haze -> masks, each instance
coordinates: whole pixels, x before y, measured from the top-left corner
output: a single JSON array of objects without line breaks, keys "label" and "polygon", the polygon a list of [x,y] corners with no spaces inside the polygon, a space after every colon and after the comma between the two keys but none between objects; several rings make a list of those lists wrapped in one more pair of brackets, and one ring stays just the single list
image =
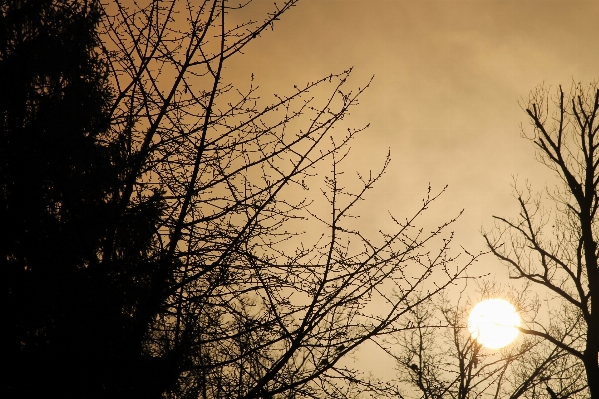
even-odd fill
[{"label": "haze", "polygon": [[[588,83],[599,78],[599,53],[597,49],[599,1],[462,1],[304,0],[281,20],[275,29],[254,42],[225,72],[227,78],[245,88],[252,72],[264,98],[329,74],[354,67],[351,87],[363,87],[374,74],[374,79],[358,107],[344,123],[356,127],[371,123],[370,128],[353,143],[352,168],[346,164],[347,172],[379,170],[387,150],[391,149],[392,161],[388,173],[362,209],[361,228],[376,230],[389,221],[387,211],[406,216],[419,205],[430,181],[435,191],[449,184],[447,192],[427,216],[433,221],[445,220],[466,209],[455,227],[455,246],[461,245],[473,253],[485,249],[479,229],[492,227],[492,215],[516,216],[517,205],[511,194],[513,178],[523,184],[527,178],[538,191],[555,177],[536,161],[533,145],[521,136],[520,123],[527,130],[529,121],[517,102],[539,85],[570,87],[573,81]],[[507,281],[506,269],[493,256],[486,256],[471,270],[471,274],[488,273],[499,281]],[[272,6],[272,1],[256,1],[247,11],[261,15]],[[394,366],[371,353],[371,360],[386,370]]]},{"label": "haze", "polygon": [[[482,225],[490,227],[492,214],[508,215],[516,210],[511,191],[512,176],[531,180],[534,188],[541,189],[551,175],[535,159],[533,146],[520,136],[520,123],[529,124],[517,102],[540,84],[569,87],[573,80],[587,83],[599,77],[599,53],[597,49],[599,1],[460,1],[304,0],[283,18],[273,31],[256,40],[226,73],[227,77],[246,87],[252,72],[264,98],[331,73],[354,67],[351,87],[363,87],[374,74],[374,81],[347,122],[356,127],[370,123],[371,127],[353,144],[356,170],[379,169],[387,150],[391,149],[392,161],[389,171],[376,192],[376,206],[367,206],[362,221],[374,225],[387,222],[386,208],[400,214],[402,208],[419,202],[430,182],[435,190],[449,184],[448,192],[433,211],[452,215],[465,207],[465,213],[457,225],[458,242],[474,252],[484,247],[479,232]],[[248,11],[261,16],[258,9],[269,10],[272,1],[257,1]],[[490,256],[485,262],[499,266]]]}]

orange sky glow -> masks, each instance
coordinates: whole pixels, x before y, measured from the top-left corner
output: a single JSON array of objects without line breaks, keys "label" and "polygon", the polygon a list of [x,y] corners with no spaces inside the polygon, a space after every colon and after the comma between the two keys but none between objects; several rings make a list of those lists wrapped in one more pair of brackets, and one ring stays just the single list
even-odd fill
[{"label": "orange sky glow", "polygon": [[[392,161],[386,175],[361,208],[361,228],[376,231],[390,221],[386,209],[395,215],[407,216],[418,207],[430,183],[435,191],[448,184],[448,190],[427,215],[432,224],[447,220],[464,208],[464,214],[453,228],[456,232],[455,244],[475,253],[485,249],[480,230],[493,226],[492,215],[516,216],[517,205],[511,194],[513,177],[523,184],[528,178],[534,190],[541,190],[554,179],[552,173],[537,162],[532,144],[521,137],[520,123],[526,130],[529,121],[517,102],[539,85],[570,87],[573,81],[587,84],[599,78],[599,53],[597,49],[599,1],[503,0],[468,1],[454,0],[401,1],[396,0],[303,0],[269,31],[253,43],[226,68],[224,78],[246,88],[253,73],[263,99],[270,101],[273,93],[289,92],[293,87],[353,67],[350,85],[355,88],[363,87],[374,74],[372,84],[344,124],[358,128],[370,122],[370,128],[354,141],[347,172],[378,170],[390,148]],[[471,274],[490,274],[492,278],[505,283],[508,271],[495,259],[487,254],[471,269]],[[388,371],[393,365],[372,352],[362,351],[362,358]],[[272,0],[255,1],[245,12],[259,16],[272,7]]]}]

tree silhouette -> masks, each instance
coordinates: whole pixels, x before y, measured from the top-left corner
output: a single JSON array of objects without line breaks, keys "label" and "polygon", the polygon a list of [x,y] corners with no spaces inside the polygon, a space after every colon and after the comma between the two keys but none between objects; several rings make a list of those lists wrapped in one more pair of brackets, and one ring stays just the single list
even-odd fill
[{"label": "tree silhouette", "polygon": [[[104,68],[93,51],[96,41],[94,26],[101,16],[97,7],[64,1],[11,1],[2,3],[0,52],[2,135],[0,147],[2,200],[0,223],[7,234],[0,245],[2,249],[1,261],[5,340],[3,358],[8,370],[3,378],[4,392],[11,396],[34,396],[51,387],[69,392],[83,389],[89,380],[80,372],[88,363],[87,358],[98,343],[92,345],[96,316],[91,312],[99,301],[97,289],[84,270],[95,260],[97,245],[105,230],[104,216],[109,211],[105,196],[116,184],[110,148],[98,142],[110,126],[109,109],[110,93]],[[63,373],[74,376],[65,380]]]},{"label": "tree silhouette", "polygon": [[530,281],[536,287],[545,289],[549,297],[546,320],[537,319],[520,329],[523,333],[541,338],[568,354],[585,369],[590,398],[599,398],[599,313],[596,306],[599,296],[599,272],[597,258],[597,219],[599,172],[598,132],[599,128],[599,90],[596,82],[586,87],[581,84],[574,84],[570,92],[565,94],[560,85],[555,97],[550,96],[548,90],[542,87],[532,93],[524,106],[533,128],[533,135],[526,135],[536,147],[539,160],[556,173],[561,183],[554,189],[547,189],[546,198],[531,194],[530,185],[524,191],[515,187],[515,196],[520,206],[518,218],[510,219],[496,216],[497,224],[495,231],[483,234],[491,251],[509,267],[510,278]]},{"label": "tree silhouette", "polygon": [[[455,218],[428,231],[414,227],[441,193],[429,193],[410,218],[391,217],[388,229],[371,238],[355,229],[353,211],[383,174],[391,158],[388,154],[379,172],[346,180],[341,169],[352,139],[364,129],[338,129],[365,89],[347,90],[349,70],[297,86],[264,105],[252,80],[246,92],[227,83],[225,64],[273,26],[297,1],[280,3],[258,23],[248,17],[248,6],[219,0],[194,3],[173,0],[140,2],[13,1],[3,5],[2,84],[13,95],[3,97],[2,224],[15,233],[2,244],[3,290],[10,336],[5,346],[15,367],[2,384],[10,397],[54,394],[71,397],[273,398],[315,397],[348,398],[360,391],[395,395],[396,388],[368,379],[340,360],[363,343],[400,329],[397,323],[412,308],[457,280],[476,256],[459,263],[448,252],[452,235],[443,233]],[[434,282],[425,296],[418,296],[427,281]],[[328,88],[329,97],[314,97]],[[298,234],[309,227],[311,235]]]}]

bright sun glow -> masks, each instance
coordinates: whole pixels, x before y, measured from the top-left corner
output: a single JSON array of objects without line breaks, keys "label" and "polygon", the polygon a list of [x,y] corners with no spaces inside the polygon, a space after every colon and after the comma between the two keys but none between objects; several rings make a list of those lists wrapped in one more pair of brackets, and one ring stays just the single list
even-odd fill
[{"label": "bright sun glow", "polygon": [[479,303],[472,309],[468,321],[468,328],[472,336],[482,345],[488,348],[497,349],[505,346],[512,342],[517,336],[519,332],[516,327],[520,327],[520,318],[514,307],[508,302],[502,299],[488,299]]}]

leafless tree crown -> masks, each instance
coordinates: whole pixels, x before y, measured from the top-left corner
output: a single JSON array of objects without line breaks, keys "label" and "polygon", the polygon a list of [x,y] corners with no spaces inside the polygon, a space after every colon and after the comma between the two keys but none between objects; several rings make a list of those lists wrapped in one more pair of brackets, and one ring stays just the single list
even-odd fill
[{"label": "leafless tree crown", "polygon": [[[226,83],[226,64],[260,35],[269,34],[281,17],[298,2],[294,0],[277,3],[262,20],[247,19],[246,5],[224,1],[150,1],[139,3],[115,1],[107,3],[101,41],[115,91],[111,113],[113,124],[106,140],[121,140],[124,163],[121,190],[111,194],[121,216],[153,200],[162,202],[162,214],[145,255],[152,266],[146,299],[127,310],[140,321],[141,352],[148,361],[163,365],[175,383],[164,384],[168,397],[230,398],[311,397],[344,398],[367,392],[386,395],[397,391],[395,387],[373,383],[339,360],[363,343],[397,330],[400,318],[421,301],[439,292],[460,276],[475,257],[459,262],[448,251],[452,236],[443,233],[454,218],[429,232],[416,227],[419,220],[440,194],[429,192],[419,209],[408,219],[393,218],[378,237],[366,237],[346,223],[353,208],[381,178],[391,158],[388,154],[379,172],[357,177],[358,189],[347,190],[340,170],[351,140],[364,129],[336,130],[368,85],[355,91],[347,88],[351,69],[285,90],[266,106],[253,80],[245,92]],[[105,264],[119,260],[123,246],[118,243],[120,218],[114,219],[100,257]],[[308,218],[321,226],[317,233],[300,241],[288,225]],[[323,214],[310,200],[318,197],[329,209]],[[313,92],[329,88],[329,98],[315,98]],[[434,279],[427,292],[423,284]],[[308,195],[318,189],[320,195]]]}]

